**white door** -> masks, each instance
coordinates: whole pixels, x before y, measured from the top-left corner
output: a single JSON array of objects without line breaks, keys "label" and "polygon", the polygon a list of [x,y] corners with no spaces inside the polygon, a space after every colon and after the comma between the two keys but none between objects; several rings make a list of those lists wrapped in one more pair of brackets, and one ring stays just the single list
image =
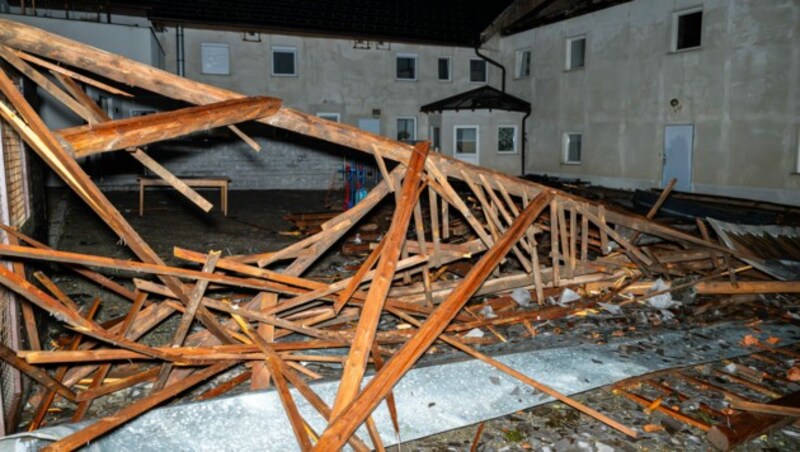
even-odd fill
[{"label": "white door", "polygon": [[454,157],[458,159],[475,165],[479,165],[479,130],[478,126],[454,126]]},{"label": "white door", "polygon": [[380,120],[372,118],[359,118],[358,121],[358,128],[375,134],[380,135]]},{"label": "white door", "polygon": [[672,178],[678,179],[674,190],[687,192],[691,191],[693,144],[693,125],[670,125],[665,128],[662,183],[662,187],[666,187]]}]

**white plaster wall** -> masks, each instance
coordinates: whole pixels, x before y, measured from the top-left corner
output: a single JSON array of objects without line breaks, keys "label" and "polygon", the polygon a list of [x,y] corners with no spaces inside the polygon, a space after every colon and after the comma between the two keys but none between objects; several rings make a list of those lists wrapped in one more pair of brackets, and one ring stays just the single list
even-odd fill
[{"label": "white plaster wall", "polygon": [[[186,77],[250,95],[267,95],[281,98],[285,105],[311,113],[324,112],[340,113],[342,122],[356,125],[359,118],[373,118],[373,109],[380,109],[381,133],[391,137],[396,137],[396,118],[401,117],[417,117],[417,139],[427,139],[429,126],[426,115],[419,112],[419,106],[480,86],[468,81],[469,60],[476,57],[472,49],[464,48],[390,43],[390,50],[365,50],[353,48],[353,40],[329,38],[261,34],[261,42],[244,42],[242,32],[233,32],[197,29],[185,29]],[[207,75],[201,73],[200,49],[203,42],[229,44],[231,75]],[[271,46],[288,46],[297,48],[297,77],[270,76]],[[398,53],[417,54],[417,81],[395,80],[395,60]],[[174,29],[166,29],[166,70],[174,72],[176,67]],[[436,71],[438,57],[451,57],[452,81],[438,81]],[[489,79],[492,86],[499,86],[499,70],[489,65]]]},{"label": "white plaster wall", "polygon": [[[800,205],[800,177],[797,173],[800,106],[800,5],[796,0],[637,0],[611,8],[501,39],[502,61],[513,69],[516,49],[530,48],[533,52],[532,77],[509,82],[509,92],[532,102],[533,112],[528,129],[530,146],[526,172],[576,177],[619,187],[648,187],[661,185],[664,126],[672,124],[695,124],[693,191],[749,197]],[[672,12],[702,5],[704,13],[701,49],[670,53]],[[587,37],[586,68],[574,71],[564,71],[566,38],[584,33]],[[562,134],[571,131],[583,132],[583,164],[577,165],[562,164]],[[674,98],[680,100],[680,109],[673,109],[668,103]]]},{"label": "white plaster wall", "polygon": [[[446,111],[441,113],[442,141],[442,152],[449,156],[453,156],[455,147],[455,126],[477,126],[479,130],[479,165],[491,168],[514,175],[520,175],[521,161],[522,136],[521,122],[524,114],[518,112],[479,110],[475,111]],[[497,128],[501,126],[516,126],[517,132],[517,153],[498,153],[497,148]]]}]

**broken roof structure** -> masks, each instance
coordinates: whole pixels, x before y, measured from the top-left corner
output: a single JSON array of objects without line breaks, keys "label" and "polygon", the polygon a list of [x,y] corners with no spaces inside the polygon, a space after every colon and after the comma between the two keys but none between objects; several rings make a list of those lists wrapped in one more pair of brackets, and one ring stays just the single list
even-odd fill
[{"label": "broken roof structure", "polygon": [[[385,400],[393,412],[393,388],[435,342],[440,340],[480,361],[633,437],[638,431],[569,397],[468,345],[461,333],[477,326],[540,320],[550,315],[570,315],[572,309],[513,312],[496,319],[477,319],[464,307],[473,296],[531,287],[539,304],[544,304],[546,289],[596,283],[607,287],[603,294],[580,305],[581,310],[611,301],[621,308],[655,294],[618,301],[613,298],[631,284],[663,275],[695,276],[690,285],[710,284],[717,293],[746,293],[752,285],[777,291],[798,291],[798,281],[737,280],[737,275],[752,269],[736,260],[757,257],[653,220],[657,206],[646,216],[633,215],[559,190],[429,152],[428,142],[413,146],[286,107],[276,97],[250,97],[188,79],[13,21],[0,20],[0,57],[83,118],[88,125],[50,131],[4,72],[0,72],[0,114],[53,171],[113,230],[138,260],[124,260],[53,250],[6,227],[22,245],[0,245],[0,257],[58,262],[131,301],[129,313],[115,322],[99,324],[56,290],[46,293],[21,274],[0,266],[0,283],[77,332],[73,350],[58,352],[0,350],[3,358],[46,388],[37,395],[39,423],[56,395],[75,403],[82,414],[95,398],[143,381],[155,381],[152,392],[110,417],[100,419],[50,445],[49,450],[74,450],[192,387],[245,361],[259,362],[246,377],[272,380],[300,450],[338,450],[348,444],[357,451],[383,447],[370,413]],[[231,127],[244,141],[249,139],[235,124],[251,120],[348,147],[375,157],[384,179],[351,209],[323,223],[320,231],[285,248],[248,255],[224,256],[218,251],[175,249],[175,256],[196,268],[167,266],[92,181],[76,160],[84,156],[124,149],[189,198],[200,204],[191,188],[139,148],[144,145],[214,127]],[[396,199],[390,225],[353,276],[330,283],[305,277],[306,270],[386,197]],[[120,91],[133,87],[195,105],[171,112],[113,121],[85,95],[79,83]],[[307,384],[301,355],[330,347],[348,350],[334,402],[329,406]],[[476,108],[530,109],[520,100],[486,87],[429,105],[427,109]],[[127,359],[144,359],[157,365],[120,382],[102,383],[110,368]],[[181,318],[169,343],[154,347],[138,341],[148,331],[170,315]],[[436,282],[435,273],[445,265],[477,257],[461,280]],[[294,396],[306,399],[328,423],[323,431],[314,431],[301,415]],[[469,226],[475,238],[462,243],[448,243],[451,211]],[[390,294],[398,278],[420,277],[419,291],[402,296]],[[134,289],[102,276],[102,268],[135,272]],[[379,321],[384,314],[395,316],[411,326],[403,330],[381,330]],[[638,241],[644,235],[673,247],[667,255],[654,253]],[[249,299],[240,304],[216,293],[221,287],[246,292]],[[330,328],[340,319],[358,320],[354,329]],[[64,364],[54,376],[44,370],[44,362]],[[373,446],[355,434],[365,424]],[[457,181],[467,184],[470,200],[452,185]],[[76,383],[92,375],[88,389],[75,390]],[[51,70],[59,85],[44,76],[42,70]],[[371,363],[376,373],[363,385]],[[114,88],[94,78],[108,79]],[[391,171],[387,159],[398,163]],[[690,260],[702,265],[679,265]],[[203,327],[191,333],[195,322]],[[513,262],[501,271],[500,263]]]}]

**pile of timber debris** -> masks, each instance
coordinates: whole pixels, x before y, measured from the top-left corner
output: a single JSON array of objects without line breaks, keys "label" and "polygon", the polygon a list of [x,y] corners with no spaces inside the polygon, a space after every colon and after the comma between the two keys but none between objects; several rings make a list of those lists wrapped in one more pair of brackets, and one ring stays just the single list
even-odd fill
[{"label": "pile of timber debris", "polygon": [[[80,447],[162,403],[229,369],[241,369],[236,377],[202,395],[208,399],[249,380],[256,390],[274,383],[300,449],[335,450],[348,444],[356,450],[383,449],[370,413],[385,399],[397,422],[391,390],[437,339],[635,438],[637,431],[540,383],[468,345],[470,330],[513,324],[532,325],[602,305],[618,309],[690,286],[703,295],[799,291],[800,281],[779,281],[754,268],[763,260],[740,247],[732,249],[713,241],[703,220],[690,232],[653,222],[659,203],[643,218],[554,189],[428,152],[428,142],[411,146],[281,106],[278,98],[250,97],[196,82],[15,22],[0,20],[0,57],[85,120],[88,125],[50,131],[3,71],[0,75],[0,114],[56,174],[119,236],[138,260],[122,260],[54,250],[5,226],[11,245],[0,245],[0,255],[15,262],[14,272],[0,265],[0,283],[25,299],[24,312],[31,350],[0,349],[0,357],[41,385],[28,401],[36,406],[30,429],[43,425],[56,396],[76,404],[73,420],[81,420],[94,400],[144,382],[152,382],[152,391],[121,410],[53,443],[49,450],[71,450]],[[185,267],[167,266],[81,169],[76,158],[123,149],[206,211],[209,203],[137,147],[214,127],[226,126],[257,148],[234,124],[252,120],[346,146],[373,155],[384,177],[356,207],[320,223],[318,232],[282,249],[251,255],[223,256],[217,251],[200,252],[175,248],[175,257],[187,262]],[[303,277],[304,272],[388,195],[396,200],[390,224],[353,276],[330,283]],[[131,302],[126,316],[101,323],[92,320],[101,298],[85,312],[44,275],[38,274],[39,286],[27,280],[22,262],[54,261]],[[81,83],[125,97],[126,93],[85,73],[199,106],[131,119],[111,120],[81,88]],[[322,350],[345,349],[338,392],[332,407],[318,397],[306,381],[317,376],[303,364],[327,359]],[[38,345],[34,307],[68,326],[76,334],[64,350],[45,351]],[[495,299],[496,316],[478,314],[486,305],[466,306],[474,296],[529,288],[534,307],[525,308]],[[314,431],[299,413],[290,386],[329,422],[324,431]],[[168,317],[180,318],[169,343],[151,345],[140,339]],[[545,307],[547,295],[558,293],[566,287],[584,296],[578,305]],[[451,238],[450,221],[465,221],[475,238],[459,242]],[[439,280],[444,268],[470,262],[462,278]],[[136,273],[139,278],[116,282],[101,273],[109,269]],[[398,318],[404,328],[379,329],[383,316]],[[474,202],[465,199],[452,185],[457,181],[465,183]],[[371,363],[376,373],[362,389],[362,381]],[[361,424],[366,426],[370,439],[354,436]],[[678,277],[689,282],[657,285],[653,283]],[[108,381],[107,375],[122,368],[124,377]],[[400,163],[389,172],[386,158]],[[42,73],[48,70],[58,85]]]}]

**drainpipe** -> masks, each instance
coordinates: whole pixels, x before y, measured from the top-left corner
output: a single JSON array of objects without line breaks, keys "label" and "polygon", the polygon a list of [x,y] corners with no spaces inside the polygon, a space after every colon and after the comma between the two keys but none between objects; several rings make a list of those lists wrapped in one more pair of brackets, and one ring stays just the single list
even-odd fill
[{"label": "drainpipe", "polygon": [[185,67],[184,44],[184,29],[182,25],[176,25],[176,41],[177,75],[183,78],[185,75]]},{"label": "drainpipe", "polygon": [[475,47],[475,54],[482,59],[495,66],[499,68],[502,73],[501,88],[501,92],[505,92],[506,82],[506,71],[505,67],[498,62],[492,59],[487,56],[480,53],[479,47]]},{"label": "drainpipe", "polygon": [[521,176],[524,177],[526,172],[525,168],[526,162],[526,146],[527,142],[526,123],[527,118],[531,115],[530,109],[523,117],[521,123],[521,153]]}]

